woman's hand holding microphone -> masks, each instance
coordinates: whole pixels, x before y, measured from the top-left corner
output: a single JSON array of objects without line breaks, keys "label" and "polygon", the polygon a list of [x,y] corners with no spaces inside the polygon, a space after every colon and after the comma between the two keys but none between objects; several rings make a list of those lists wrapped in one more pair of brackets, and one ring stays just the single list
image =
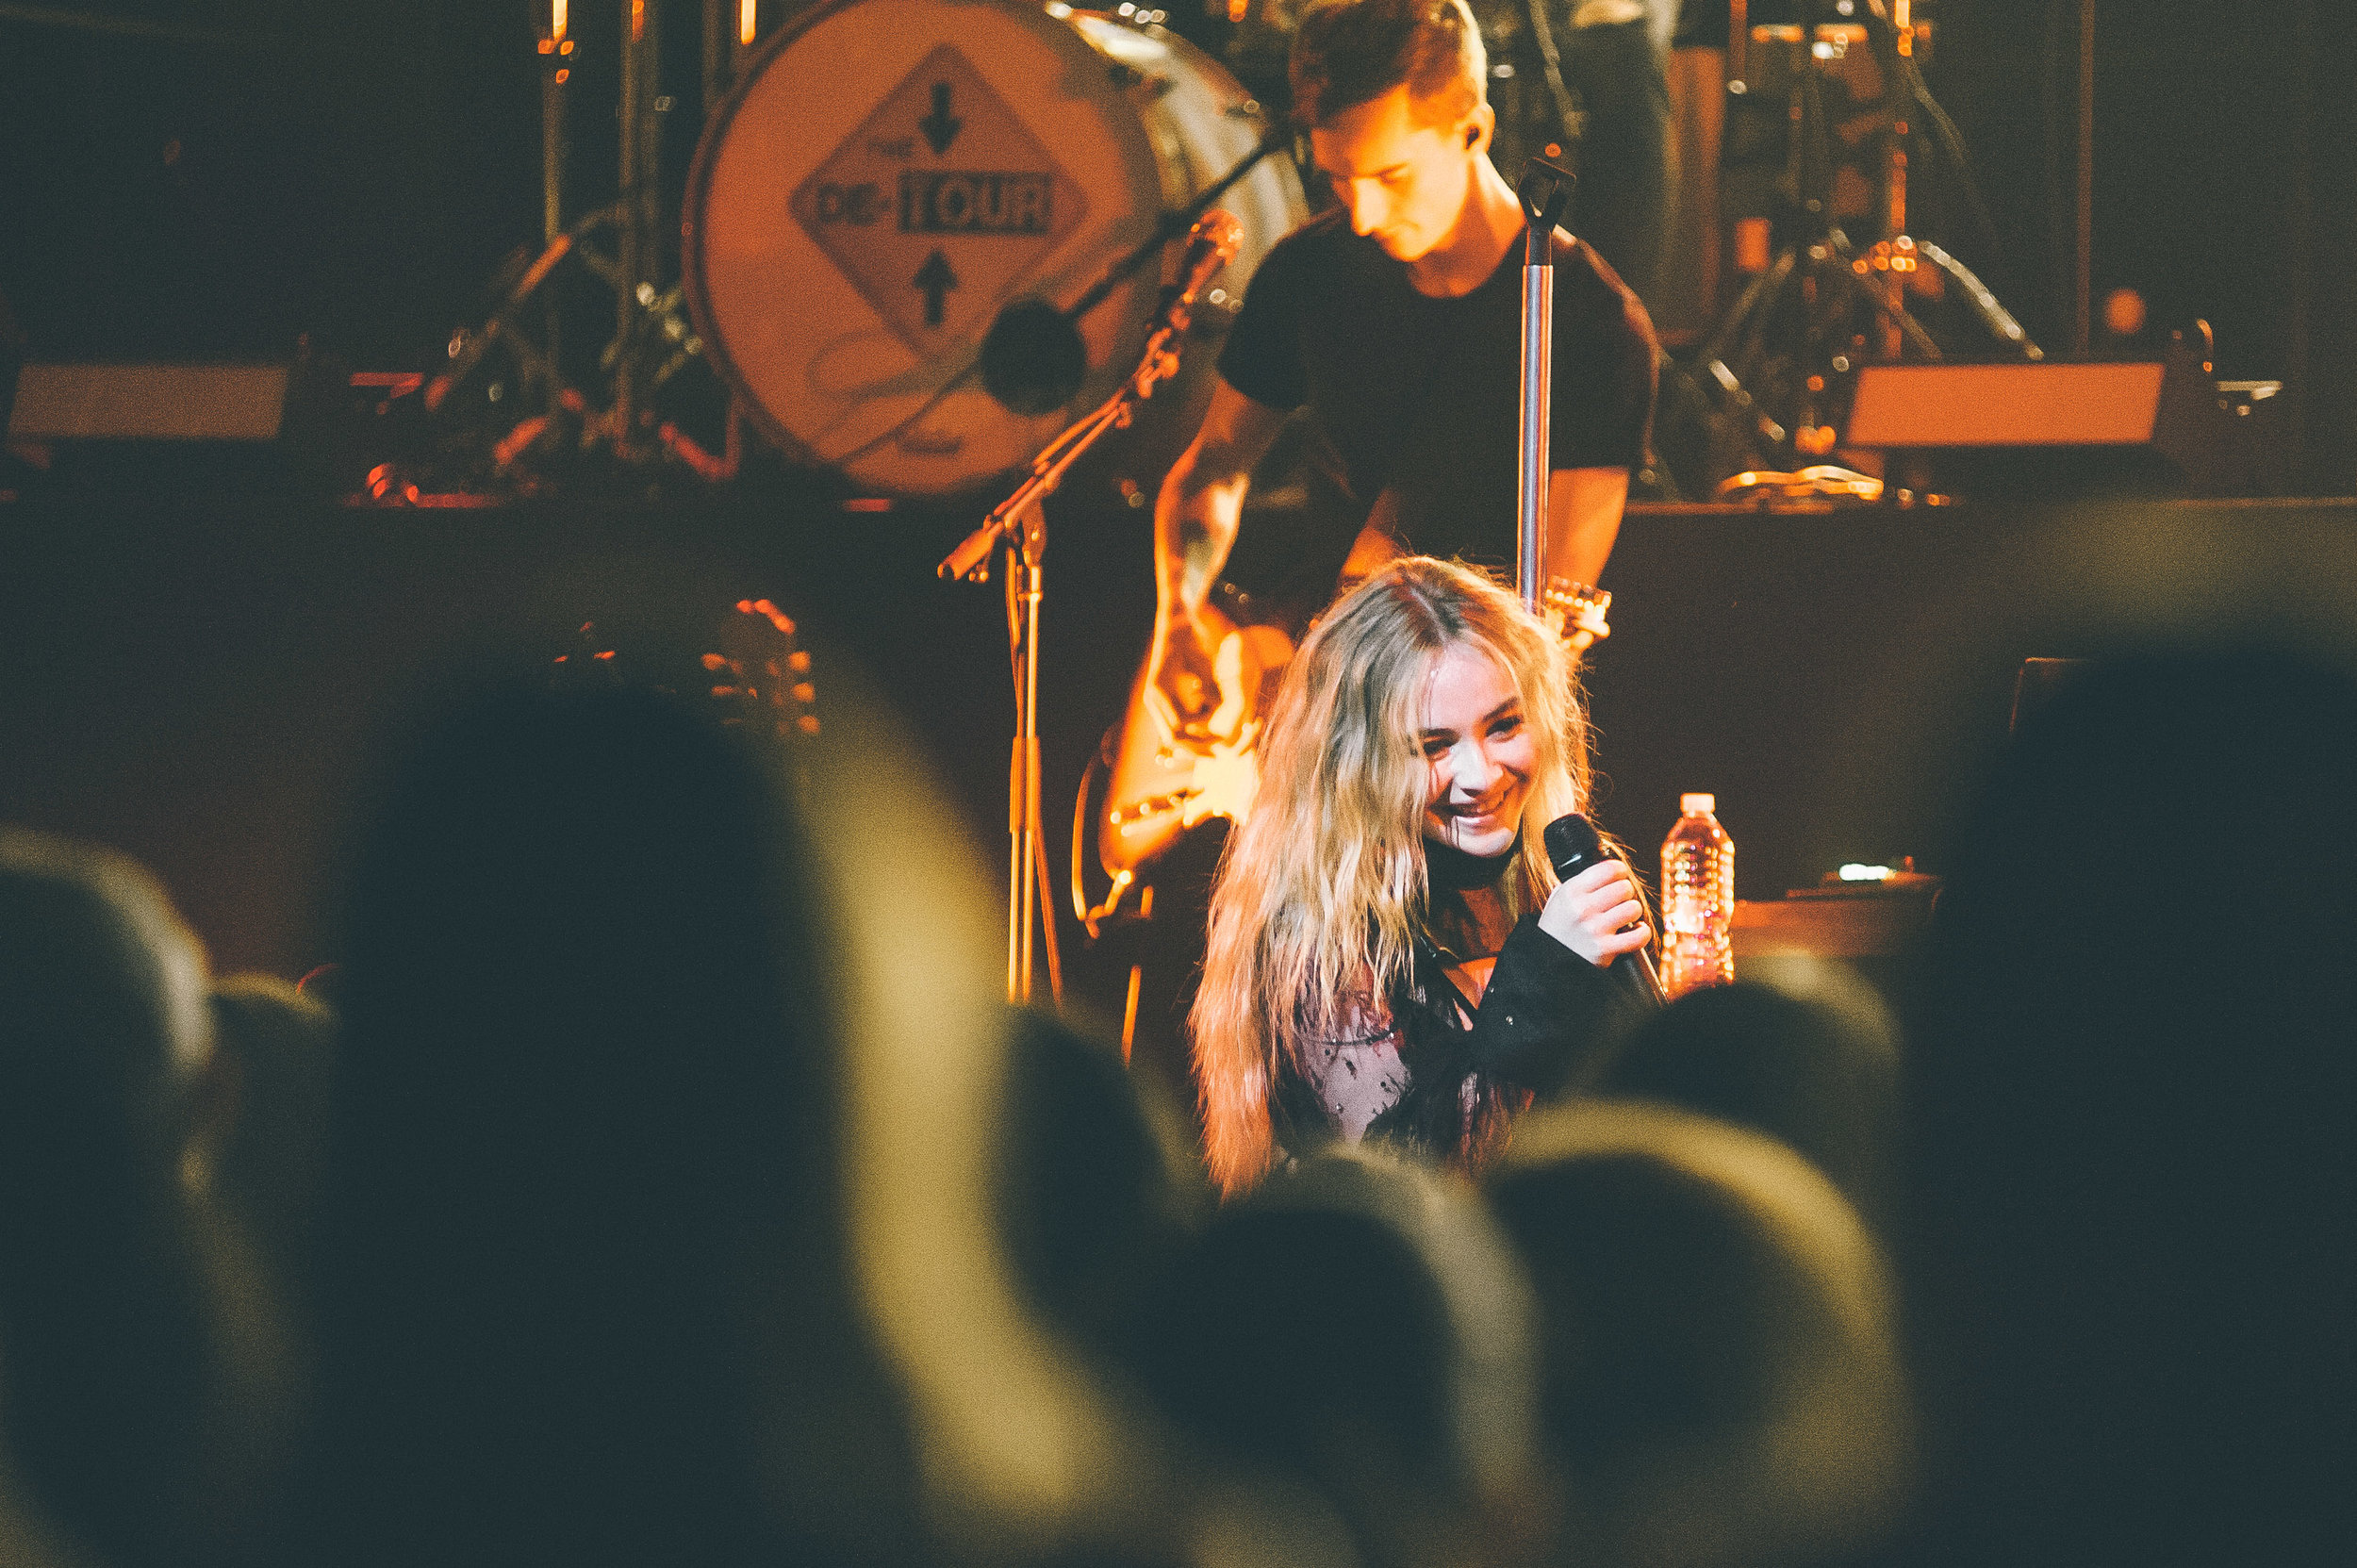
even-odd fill
[{"label": "woman's hand holding microphone", "polygon": [[1540,929],[1597,967],[1608,966],[1617,957],[1644,948],[1653,938],[1628,869],[1617,859],[1604,858],[1556,887],[1538,918]]}]

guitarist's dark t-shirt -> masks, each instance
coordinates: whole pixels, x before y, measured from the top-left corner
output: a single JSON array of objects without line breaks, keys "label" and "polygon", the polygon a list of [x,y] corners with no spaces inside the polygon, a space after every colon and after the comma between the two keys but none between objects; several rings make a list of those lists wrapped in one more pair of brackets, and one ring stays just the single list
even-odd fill
[{"label": "guitarist's dark t-shirt", "polygon": [[[1219,359],[1220,375],[1240,393],[1276,409],[1310,406],[1325,465],[1363,512],[1387,487],[1399,492],[1398,529],[1404,543],[1419,552],[1511,568],[1515,553],[1523,249],[1515,242],[1490,278],[1468,295],[1438,300],[1415,291],[1405,266],[1351,229],[1339,207],[1303,225],[1273,247],[1255,272]],[[1642,305],[1591,248],[1557,231],[1550,465],[1556,470],[1644,466],[1656,388],[1656,341]]]}]

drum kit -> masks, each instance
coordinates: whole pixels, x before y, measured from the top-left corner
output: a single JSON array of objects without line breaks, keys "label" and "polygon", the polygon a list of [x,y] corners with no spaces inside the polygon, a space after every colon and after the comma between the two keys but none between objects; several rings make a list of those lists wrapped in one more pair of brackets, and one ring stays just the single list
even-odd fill
[{"label": "drum kit", "polygon": [[[525,394],[496,412],[502,466],[514,472],[570,435],[637,465],[675,463],[708,480],[732,476],[747,423],[795,462],[836,472],[869,495],[910,498],[954,495],[1017,469],[1063,425],[1066,409],[1103,400],[1124,382],[1163,296],[1163,253],[1215,199],[1243,222],[1228,273],[1201,303],[1205,325],[1223,324],[1261,254],[1308,213],[1297,174],[1258,105],[1218,61],[1129,4],[1108,13],[1021,0],[830,0],[756,27],[776,6],[704,0],[706,119],[679,206],[675,275],[659,206],[662,127],[674,101],[660,91],[660,0],[621,0],[619,199],[569,220],[565,201],[567,98],[584,49],[566,0],[552,0],[541,25],[544,251],[518,272],[482,324],[454,335],[426,403],[437,414],[471,381],[504,377]],[[616,327],[585,386],[567,381],[552,281],[569,257],[613,291]],[[701,361],[729,399],[725,446],[696,438],[664,406]],[[1152,413],[1163,443],[1209,397],[1208,363],[1192,363]]]}]

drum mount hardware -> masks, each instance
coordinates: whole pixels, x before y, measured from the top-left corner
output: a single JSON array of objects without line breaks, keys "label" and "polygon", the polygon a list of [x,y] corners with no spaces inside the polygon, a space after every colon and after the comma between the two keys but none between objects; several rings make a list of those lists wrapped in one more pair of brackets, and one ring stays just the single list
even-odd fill
[{"label": "drum mount hardware", "polygon": [[[1795,236],[1742,292],[1683,373],[1729,439],[1734,470],[1792,470],[1821,461],[1835,449],[1856,372],[1864,364],[1941,360],[1948,355],[1908,301],[1953,293],[1974,328],[2000,357],[2037,361],[2043,353],[1975,274],[1940,246],[1907,233],[1907,122],[1920,118],[1971,207],[1980,206],[1960,140],[1921,79],[1910,0],[1858,0],[1839,7],[1842,24],[1818,0],[1797,35],[1790,82],[1788,178],[1797,216]],[[1832,136],[1822,80],[1833,36],[1862,32],[1884,83],[1886,157],[1877,239],[1861,246],[1841,229],[1834,214]],[[1730,8],[1730,94],[1745,95],[1751,31],[1743,0]]]}]

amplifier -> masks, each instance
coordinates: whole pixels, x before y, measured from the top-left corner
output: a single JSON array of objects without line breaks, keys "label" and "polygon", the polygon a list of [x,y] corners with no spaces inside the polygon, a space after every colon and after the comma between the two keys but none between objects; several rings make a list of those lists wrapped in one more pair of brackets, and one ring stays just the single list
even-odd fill
[{"label": "amplifier", "polygon": [[27,364],[22,367],[7,429],[9,439],[31,441],[83,439],[267,442],[277,440],[285,421],[290,369],[284,365],[134,364]]}]

